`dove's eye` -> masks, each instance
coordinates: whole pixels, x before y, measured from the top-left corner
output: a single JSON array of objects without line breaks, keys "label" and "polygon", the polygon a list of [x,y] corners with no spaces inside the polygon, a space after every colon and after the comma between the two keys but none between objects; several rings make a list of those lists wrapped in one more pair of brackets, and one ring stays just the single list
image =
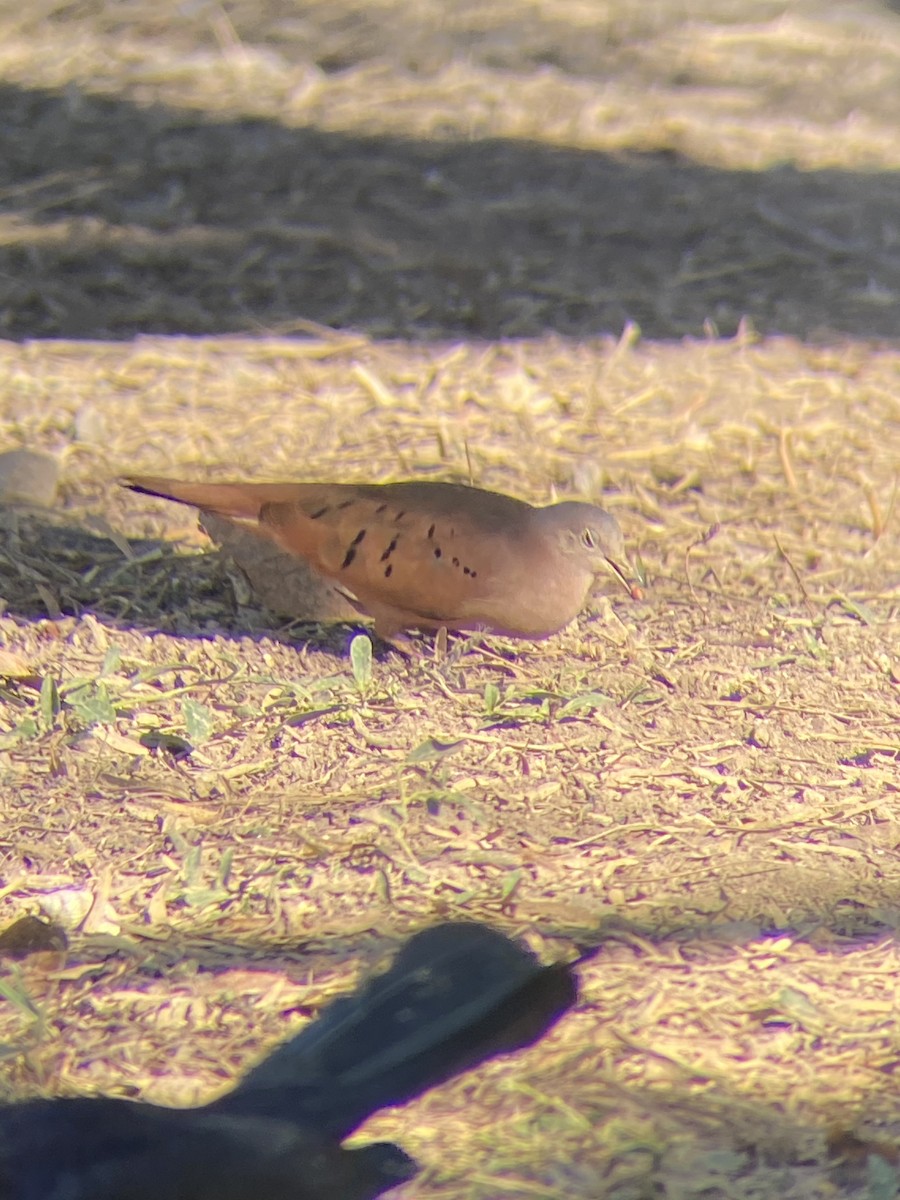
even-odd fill
[{"label": "dove's eye", "polygon": [[590,528],[586,528],[582,531],[581,538],[582,543],[587,549],[592,549],[596,548],[596,542],[594,533]]}]

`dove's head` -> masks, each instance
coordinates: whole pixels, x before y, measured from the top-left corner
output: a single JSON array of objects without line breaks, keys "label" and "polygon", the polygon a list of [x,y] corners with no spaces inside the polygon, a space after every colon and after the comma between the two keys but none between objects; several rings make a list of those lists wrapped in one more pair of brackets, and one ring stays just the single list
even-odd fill
[{"label": "dove's head", "polygon": [[602,570],[612,571],[622,583],[633,599],[641,599],[641,592],[627,558],[622,531],[615,517],[603,509],[590,504],[574,501],[566,501],[538,510],[539,519],[545,530],[557,533],[564,552],[595,576]]}]

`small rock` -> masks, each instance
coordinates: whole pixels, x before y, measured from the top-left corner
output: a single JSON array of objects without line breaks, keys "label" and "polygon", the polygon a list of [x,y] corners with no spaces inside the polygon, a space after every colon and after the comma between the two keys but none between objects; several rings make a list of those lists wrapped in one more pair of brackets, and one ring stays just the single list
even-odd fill
[{"label": "small rock", "polygon": [[33,954],[47,951],[60,952],[67,948],[68,942],[65,932],[61,927],[45,922],[31,914],[20,918],[0,933],[0,955],[15,959],[21,959]]},{"label": "small rock", "polygon": [[12,505],[20,504],[51,507],[56,499],[60,468],[57,458],[47,453],[25,449],[17,449],[0,454],[0,504]]}]

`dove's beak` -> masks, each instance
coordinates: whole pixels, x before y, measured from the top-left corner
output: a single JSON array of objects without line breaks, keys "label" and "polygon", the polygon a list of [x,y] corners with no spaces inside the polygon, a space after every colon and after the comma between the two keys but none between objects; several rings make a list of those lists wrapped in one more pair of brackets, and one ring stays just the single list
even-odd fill
[{"label": "dove's beak", "polygon": [[616,575],[630,595],[631,599],[636,601],[643,599],[643,589],[639,581],[640,577],[637,572],[626,572],[625,568],[612,558],[607,557],[606,561],[612,571]]}]

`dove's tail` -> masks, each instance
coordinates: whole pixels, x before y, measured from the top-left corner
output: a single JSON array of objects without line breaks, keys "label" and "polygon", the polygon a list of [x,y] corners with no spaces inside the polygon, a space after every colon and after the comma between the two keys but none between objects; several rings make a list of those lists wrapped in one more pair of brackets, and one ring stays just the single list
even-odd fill
[{"label": "dove's tail", "polygon": [[190,482],[149,475],[140,475],[122,478],[123,485],[134,491],[194,506],[201,510],[211,512],[236,521],[257,521],[263,504],[292,501],[297,493],[297,485],[289,483]]}]

